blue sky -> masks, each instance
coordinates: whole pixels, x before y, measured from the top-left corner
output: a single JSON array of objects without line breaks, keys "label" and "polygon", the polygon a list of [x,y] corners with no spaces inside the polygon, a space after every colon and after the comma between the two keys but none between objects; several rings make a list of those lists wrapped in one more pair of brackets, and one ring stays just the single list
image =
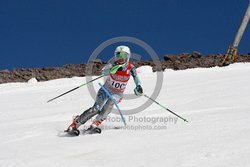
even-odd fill
[{"label": "blue sky", "polygon": [[[194,51],[198,51],[205,55],[212,53],[225,53],[228,47],[233,40],[248,4],[249,0],[143,0],[56,0],[0,0],[0,69],[26,68],[56,66],[61,66],[65,64],[78,64],[86,62],[93,51],[97,47],[103,42],[109,39],[120,36],[129,36],[137,38],[146,42],[154,49],[161,58],[166,54],[178,54],[184,52],[190,53]],[[240,43],[238,53],[250,53],[250,28],[249,24]],[[98,57],[103,60],[109,60],[113,55],[113,50],[117,44],[114,44],[106,48]],[[143,59],[149,59],[149,55],[141,48],[132,44],[128,44],[134,52],[143,56]]]}]

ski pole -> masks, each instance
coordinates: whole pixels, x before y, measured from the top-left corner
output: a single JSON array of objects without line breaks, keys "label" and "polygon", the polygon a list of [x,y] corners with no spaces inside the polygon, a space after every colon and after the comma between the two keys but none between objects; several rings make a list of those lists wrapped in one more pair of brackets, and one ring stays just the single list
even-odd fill
[{"label": "ski pole", "polygon": [[180,118],[186,122],[188,122],[188,121],[180,116],[169,109],[159,103],[150,97],[145,94],[144,95],[144,96],[151,100],[163,108],[176,116]]},{"label": "ski pole", "polygon": [[104,89],[104,91],[109,97],[113,102],[119,112],[120,115],[125,126],[126,126],[126,122],[121,112],[117,103],[113,98],[111,94],[109,93],[107,89],[104,88],[102,84],[98,83],[100,86],[103,91]]},{"label": "ski pole", "polygon": [[47,103],[52,101],[58,98],[71,92],[75,90],[88,84],[104,76],[102,75],[94,79],[83,84],[68,91],[53,98],[47,101]]}]

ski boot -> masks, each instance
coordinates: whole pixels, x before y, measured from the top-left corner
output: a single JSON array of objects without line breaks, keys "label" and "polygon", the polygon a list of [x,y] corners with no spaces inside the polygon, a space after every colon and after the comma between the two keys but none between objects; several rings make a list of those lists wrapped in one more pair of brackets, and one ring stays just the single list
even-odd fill
[{"label": "ski boot", "polygon": [[94,120],[92,124],[93,125],[89,125],[91,126],[85,131],[89,134],[96,134],[96,133],[100,134],[101,133],[101,129],[98,127],[102,122],[104,120],[98,121],[100,120]]},{"label": "ski boot", "polygon": [[89,134],[96,134],[96,133],[100,134],[101,133],[101,129],[100,128],[93,125],[89,125],[91,126],[85,131]]},{"label": "ski boot", "polygon": [[69,125],[68,129],[64,131],[66,132],[70,135],[74,136],[78,136],[80,134],[80,130],[79,132],[78,128],[81,124],[78,122],[79,116],[77,115],[74,119],[73,117],[73,122]]}]

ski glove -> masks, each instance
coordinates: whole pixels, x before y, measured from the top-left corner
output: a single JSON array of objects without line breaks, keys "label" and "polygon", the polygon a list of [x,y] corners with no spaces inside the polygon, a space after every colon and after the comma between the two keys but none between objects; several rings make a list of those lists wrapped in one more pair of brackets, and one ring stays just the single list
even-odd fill
[{"label": "ski glove", "polygon": [[143,90],[141,86],[142,85],[137,85],[135,89],[134,90],[135,95],[140,96],[144,95],[143,94]]}]

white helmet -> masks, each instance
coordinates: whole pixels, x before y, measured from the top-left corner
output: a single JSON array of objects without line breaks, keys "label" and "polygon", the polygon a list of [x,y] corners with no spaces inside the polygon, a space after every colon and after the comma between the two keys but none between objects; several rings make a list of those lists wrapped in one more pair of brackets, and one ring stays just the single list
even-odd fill
[{"label": "white helmet", "polygon": [[115,56],[115,64],[124,64],[124,65],[128,63],[130,58],[131,53],[129,47],[125,46],[118,46],[115,50],[114,54]]}]

